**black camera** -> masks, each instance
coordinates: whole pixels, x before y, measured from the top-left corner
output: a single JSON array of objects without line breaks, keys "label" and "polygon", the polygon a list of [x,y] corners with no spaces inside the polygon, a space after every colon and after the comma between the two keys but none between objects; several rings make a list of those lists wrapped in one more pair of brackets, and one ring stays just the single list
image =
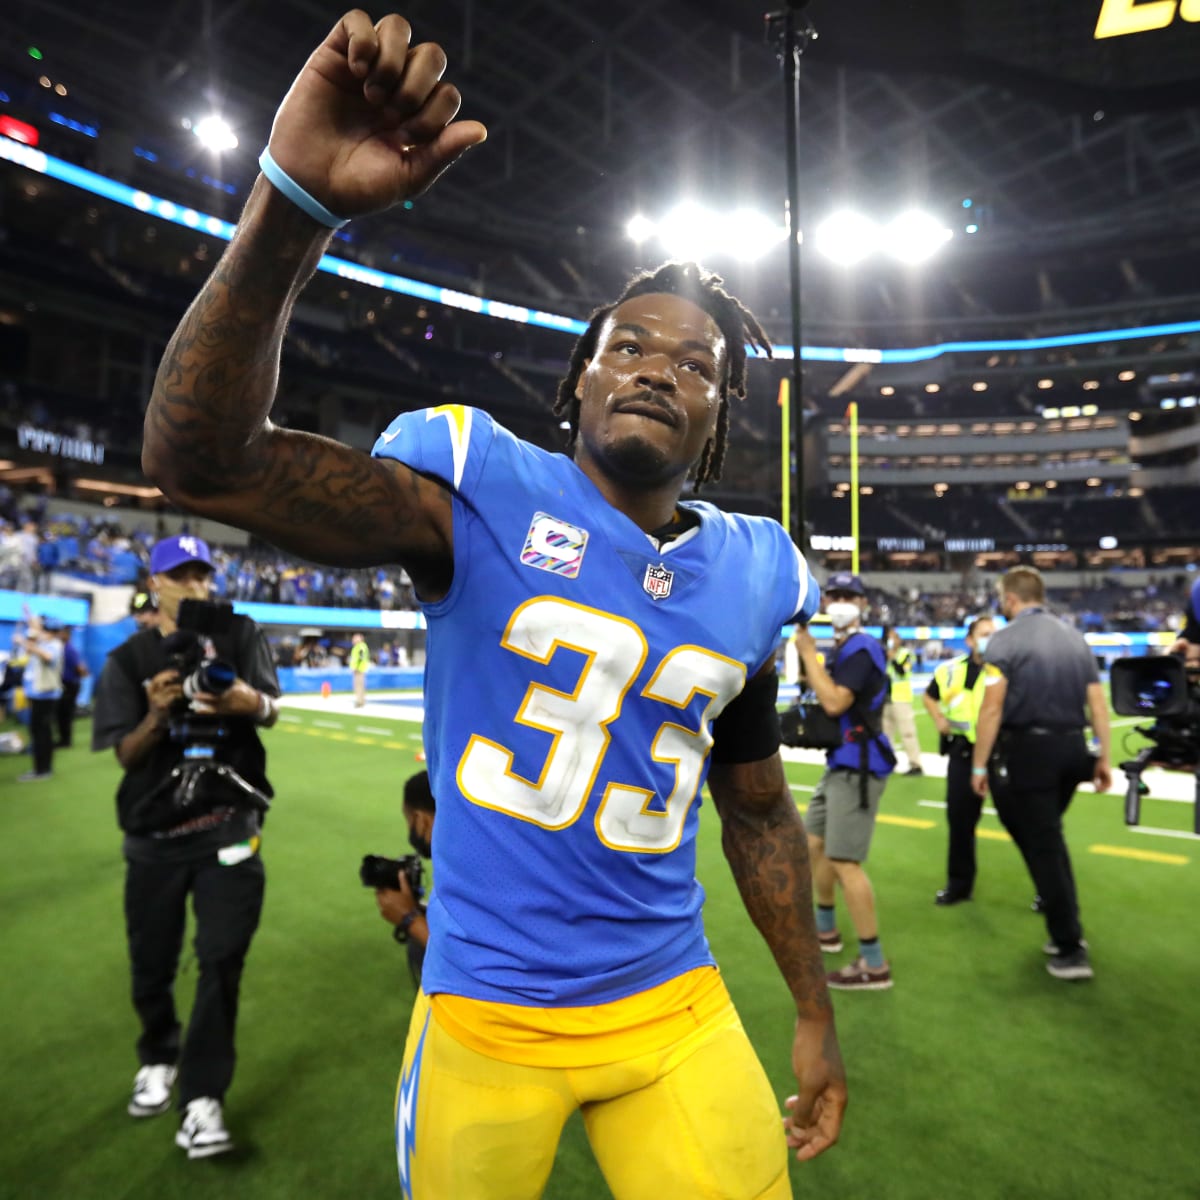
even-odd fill
[{"label": "black camera", "polygon": [[398,879],[402,873],[408,883],[414,898],[419,901],[424,897],[423,876],[423,865],[420,856],[414,854],[395,859],[372,855],[364,856],[360,868],[360,880],[364,886],[375,889],[399,890]]},{"label": "black camera", "polygon": [[207,652],[207,638],[229,632],[233,619],[233,609],[230,603],[186,599],[181,602],[177,617],[177,629],[164,640],[168,666],[179,673],[185,699],[190,702],[198,693],[221,695],[231,687],[236,678],[236,669],[230,664]]},{"label": "black camera", "polygon": [[795,748],[822,749],[829,750],[841,746],[845,740],[839,719],[828,715],[812,695],[801,697],[797,703],[780,714],[781,739],[784,745]]},{"label": "black camera", "polygon": [[234,620],[230,603],[185,599],[179,606],[176,631],[163,639],[168,667],[180,673],[184,695],[172,705],[168,718],[168,740],[182,748],[182,762],[134,807],[128,818],[130,832],[147,835],[173,829],[222,808],[242,808],[264,813],[271,807],[268,795],[248,782],[229,764],[217,761],[217,748],[233,736],[229,723],[217,715],[193,712],[192,702],[197,694],[222,695],[237,678],[236,668],[211,652],[210,636],[228,634]]},{"label": "black camera", "polygon": [[1197,776],[1197,804],[1195,824],[1200,833],[1200,680],[1189,676],[1184,660],[1172,655],[1120,659],[1114,662],[1110,674],[1110,689],[1113,708],[1118,714],[1151,719],[1152,723],[1136,726],[1137,731],[1150,739],[1151,745],[1141,750],[1135,758],[1120,764],[1128,779],[1125,814],[1127,824],[1138,824],[1141,797],[1148,790],[1141,780],[1142,773],[1148,765],[1159,765],[1170,769],[1195,771]]}]

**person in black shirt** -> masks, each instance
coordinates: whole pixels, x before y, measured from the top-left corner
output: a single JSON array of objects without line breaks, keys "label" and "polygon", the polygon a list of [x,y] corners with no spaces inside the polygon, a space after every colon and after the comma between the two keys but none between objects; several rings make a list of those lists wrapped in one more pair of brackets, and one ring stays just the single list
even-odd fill
[{"label": "person in black shirt", "polygon": [[[177,1077],[183,1119],[175,1141],[192,1158],[208,1157],[233,1148],[221,1107],[235,1067],[234,1035],[242,968],[261,913],[266,875],[259,855],[261,812],[272,792],[265,773],[265,752],[256,728],[275,724],[279,691],[271,654],[261,630],[249,618],[234,616],[228,632],[214,635],[204,651],[233,666],[237,676],[220,696],[201,691],[185,701],[180,673],[168,662],[181,601],[208,598],[213,570],[207,544],[185,535],[158,542],[151,553],[151,585],[158,597],[159,626],[139,631],[111,653],[98,681],[94,702],[93,750],[113,747],[124,771],[116,799],[126,861],[125,914],[132,973],[132,999],[143,1028],[137,1046],[140,1064],[128,1110],[133,1117],[149,1117],[168,1110]],[[198,718],[219,719],[228,736],[214,739],[211,790],[181,818],[177,802],[182,792],[171,776],[196,744],[177,738],[170,728]],[[186,1037],[176,1016],[173,987],[183,939],[189,893],[196,919],[195,950],[200,972]],[[245,802],[251,793],[259,799],[257,808]]]},{"label": "person in black shirt", "polygon": [[[1022,854],[1042,901],[1049,937],[1045,947],[1048,971],[1059,980],[1091,980],[1093,970],[1082,934],[1076,888],[1061,821],[1079,783],[1091,779],[1098,793],[1111,787],[1109,714],[1094,658],[1081,633],[1043,610],[1044,586],[1040,573],[1032,567],[1015,567],[1001,581],[1001,604],[1009,624],[990,639],[985,659],[985,693],[978,720],[971,785],[980,798],[992,792],[998,816]],[[1083,732],[1086,716],[1099,742],[1099,757],[1092,758]]]}]

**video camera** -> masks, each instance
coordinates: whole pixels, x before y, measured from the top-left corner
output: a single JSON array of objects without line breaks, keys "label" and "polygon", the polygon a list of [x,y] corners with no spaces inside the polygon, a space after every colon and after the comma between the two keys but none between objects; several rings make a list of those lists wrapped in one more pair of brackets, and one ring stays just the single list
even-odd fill
[{"label": "video camera", "polygon": [[789,747],[828,750],[843,745],[844,739],[840,721],[826,713],[812,693],[802,694],[797,703],[780,714],[780,730],[782,743]]},{"label": "video camera", "polygon": [[424,897],[423,866],[420,856],[412,853],[397,860],[374,855],[364,855],[360,868],[360,880],[364,886],[375,889],[399,890],[398,879],[402,873],[408,883],[414,898],[419,901]]},{"label": "video camera", "polygon": [[194,711],[193,702],[199,694],[222,696],[238,678],[236,668],[212,653],[210,638],[228,633],[233,623],[233,608],[229,603],[183,599],[176,618],[177,629],[164,640],[168,666],[181,676],[183,695],[172,707],[168,717],[168,740],[182,747],[182,760],[131,813],[131,828],[137,833],[152,833],[174,828],[221,807],[249,808],[264,814],[271,805],[265,793],[245,780],[230,764],[216,761],[218,745],[228,741],[233,733],[226,718]]},{"label": "video camera", "polygon": [[1125,809],[1126,824],[1137,824],[1140,816],[1140,799],[1148,790],[1140,778],[1147,765],[1160,765],[1169,769],[1195,771],[1197,779],[1196,831],[1200,834],[1200,679],[1189,677],[1184,661],[1172,654],[1139,658],[1123,658],[1114,662],[1110,674],[1110,689],[1113,708],[1120,715],[1151,718],[1153,723],[1135,726],[1137,731],[1150,739],[1152,744],[1142,749],[1135,758],[1120,764],[1128,779]]}]

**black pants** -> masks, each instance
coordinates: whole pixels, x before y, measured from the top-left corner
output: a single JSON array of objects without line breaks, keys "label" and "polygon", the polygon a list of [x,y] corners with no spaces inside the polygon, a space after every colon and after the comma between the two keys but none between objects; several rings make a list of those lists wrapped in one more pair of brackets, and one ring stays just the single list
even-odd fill
[{"label": "black pants", "polygon": [[[1044,907],[1046,923],[1050,938],[1064,954],[1078,949],[1082,935],[1074,877],[1061,821],[1077,786],[1092,775],[1092,760],[1081,732],[1042,734],[1003,732],[990,767],[989,780],[998,816],[1023,856]],[[1003,762],[1008,775],[1002,776],[996,768]]]},{"label": "black pants", "polygon": [[62,694],[56,705],[56,718],[58,729],[58,747],[63,748],[70,748],[72,743],[72,731],[77,701],[81,686],[79,682],[71,683],[64,682],[62,686]]},{"label": "black pants", "polygon": [[[136,1047],[141,1064],[179,1064],[179,1107],[198,1097],[223,1098],[233,1076],[236,1055],[234,1041],[242,968],[261,914],[266,872],[258,855],[232,866],[221,866],[214,854],[194,863],[170,864],[127,860],[125,914],[132,973],[132,998],[143,1027]],[[186,1037],[182,1039],[174,1001],[174,985],[184,934],[187,896],[191,894],[196,927],[194,945],[198,968],[195,998]]]},{"label": "black pants", "polygon": [[949,835],[947,875],[946,889],[955,896],[969,896],[972,892],[976,874],[976,844],[975,831],[980,818],[983,801],[971,788],[972,760],[969,753],[951,753],[948,758],[946,799]]},{"label": "black pants", "polygon": [[30,733],[33,762],[33,771],[38,774],[51,774],[54,744],[54,734],[53,725],[57,702],[57,698],[30,700]]}]

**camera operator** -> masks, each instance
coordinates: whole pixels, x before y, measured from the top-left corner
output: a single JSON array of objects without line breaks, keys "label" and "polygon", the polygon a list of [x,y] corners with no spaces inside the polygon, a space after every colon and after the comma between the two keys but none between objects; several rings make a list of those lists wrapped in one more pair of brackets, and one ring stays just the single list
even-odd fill
[{"label": "camera operator", "polygon": [[983,657],[994,630],[994,621],[986,615],[970,621],[966,636],[967,654],[939,664],[923,697],[924,706],[934,721],[940,737],[940,752],[948,755],[946,796],[949,843],[946,885],[935,893],[935,904],[949,906],[971,898],[976,872],[975,831],[982,809],[982,799],[971,787],[971,767],[978,717],[984,694]]},{"label": "camera operator", "polygon": [[[265,751],[256,729],[275,724],[279,689],[265,636],[249,618],[228,614],[228,630],[213,632],[210,640],[181,627],[183,602],[208,600],[213,571],[209,548],[200,538],[186,536],[163,539],[151,550],[150,585],[158,600],[158,626],[141,630],[112,651],[101,674],[94,697],[93,750],[113,747],[124,772],[116,798],[126,860],[125,913],[132,977],[132,999],[143,1029],[136,1045],[140,1063],[127,1112],[138,1118],[166,1112],[177,1075],[182,1123],[175,1140],[194,1159],[222,1153],[233,1148],[221,1108],[235,1063],[234,1034],[243,964],[260,917],[266,876],[259,854],[261,813],[272,793],[265,774]],[[189,1027],[182,1040],[173,991],[190,893],[195,917],[195,949],[199,972]],[[181,676],[180,665],[189,654],[200,665]]]},{"label": "camera operator", "polygon": [[[1087,980],[1094,977],[1080,923],[1076,888],[1061,821],[1079,783],[1091,778],[1098,792],[1111,787],[1109,722],[1107,700],[1099,680],[1095,660],[1081,633],[1044,610],[1044,582],[1036,568],[1021,566],[1006,572],[1000,584],[1002,610],[1009,623],[990,639],[984,659],[985,694],[978,719],[971,785],[981,799],[991,788],[998,816],[1021,852],[1040,896],[1050,938],[1045,947],[1049,974],[1061,980]],[[1101,747],[1098,759],[1093,759],[1084,736],[1085,712]]]},{"label": "camera operator", "polygon": [[808,683],[825,713],[840,722],[842,744],[828,752],[827,768],[814,793],[805,817],[817,903],[817,927],[822,949],[834,954],[843,948],[835,917],[835,884],[841,886],[859,942],[859,955],[853,963],[828,974],[829,987],[846,990],[880,990],[892,987],[890,971],[879,941],[873,889],[863,867],[869,851],[881,796],[896,759],[882,730],[881,711],[888,688],[886,657],[880,643],[860,628],[869,605],[860,577],[843,571],[831,576],[824,587],[825,611],[834,628],[835,649],[827,670],[811,634],[804,630],[797,634],[797,646]]},{"label": "camera operator", "polygon": [[[376,900],[380,915],[395,927],[394,934],[397,941],[406,944],[409,965],[416,983],[420,984],[422,966],[429,935],[425,906],[414,893],[405,869],[399,868],[394,886],[376,888]],[[403,810],[409,833],[409,844],[421,859],[430,860],[432,851],[431,843],[436,810],[436,806],[427,771],[421,771],[407,780],[404,786]]]}]

